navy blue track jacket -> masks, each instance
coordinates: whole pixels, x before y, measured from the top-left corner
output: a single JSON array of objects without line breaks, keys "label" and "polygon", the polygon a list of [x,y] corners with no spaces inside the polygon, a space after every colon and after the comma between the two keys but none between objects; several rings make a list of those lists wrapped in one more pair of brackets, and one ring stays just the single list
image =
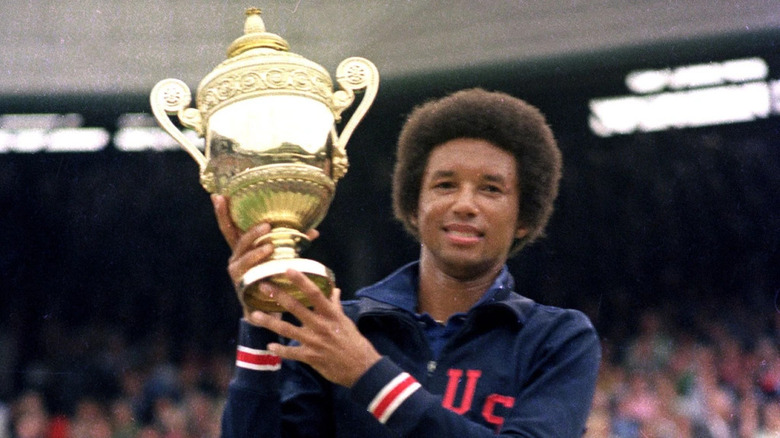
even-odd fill
[{"label": "navy blue track jacket", "polygon": [[582,312],[541,305],[514,292],[514,282],[506,267],[482,299],[468,313],[452,317],[448,323],[461,325],[448,339],[436,358],[426,335],[424,319],[416,315],[417,263],[402,268],[382,281],[358,292],[356,301],[344,302],[344,309],[383,357],[351,389],[330,383],[305,364],[281,360],[265,350],[268,343],[279,341],[277,335],[241,320],[236,367],[223,416],[223,438],[252,437],[339,437],[372,438],[395,437],[490,437],[499,436],[564,438],[581,436],[590,410],[600,359],[600,347],[594,327]]}]

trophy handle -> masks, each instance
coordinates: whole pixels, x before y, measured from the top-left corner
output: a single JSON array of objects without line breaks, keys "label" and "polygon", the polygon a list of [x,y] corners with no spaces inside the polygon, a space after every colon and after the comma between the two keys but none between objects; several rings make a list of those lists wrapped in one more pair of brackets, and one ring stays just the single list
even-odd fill
[{"label": "trophy handle", "polygon": [[207,159],[197,148],[170,120],[169,115],[177,114],[182,124],[195,130],[199,135],[203,135],[202,123],[200,113],[197,109],[189,108],[191,100],[191,91],[183,81],[176,79],[164,79],[156,84],[150,95],[150,102],[153,113],[161,127],[182,146],[197,163],[202,175],[207,163]]},{"label": "trophy handle", "polygon": [[379,73],[374,64],[365,58],[357,57],[351,57],[342,61],[336,69],[336,79],[342,90],[336,91],[333,96],[334,112],[337,121],[340,120],[341,112],[351,105],[355,97],[355,91],[366,89],[361,101],[339,136],[334,136],[334,144],[344,155],[346,145],[354,130],[366,113],[376,97],[379,84]]}]

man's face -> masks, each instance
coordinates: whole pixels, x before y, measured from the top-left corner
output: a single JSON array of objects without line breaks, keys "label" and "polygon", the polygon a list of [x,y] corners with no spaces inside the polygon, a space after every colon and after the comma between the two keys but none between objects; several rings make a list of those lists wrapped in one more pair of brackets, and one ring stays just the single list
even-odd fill
[{"label": "man's face", "polygon": [[502,265],[506,260],[514,238],[524,236],[528,231],[518,224],[519,202],[517,164],[513,155],[484,140],[478,139],[462,138],[448,141],[437,147],[431,152],[423,178],[417,212],[411,222],[417,227],[423,248],[421,256],[423,261],[432,262],[442,272],[457,278],[472,278]]}]

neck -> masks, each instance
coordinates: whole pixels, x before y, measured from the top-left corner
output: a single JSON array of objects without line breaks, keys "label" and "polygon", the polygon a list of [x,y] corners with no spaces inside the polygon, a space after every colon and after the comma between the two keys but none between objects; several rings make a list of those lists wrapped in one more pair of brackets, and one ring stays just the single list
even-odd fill
[{"label": "neck", "polygon": [[418,312],[427,313],[436,321],[445,321],[454,314],[467,312],[486,292],[493,282],[500,271],[501,266],[485,272],[481,275],[471,278],[464,279],[451,275],[427,262],[425,257],[421,257],[420,265],[419,290],[418,297]]}]

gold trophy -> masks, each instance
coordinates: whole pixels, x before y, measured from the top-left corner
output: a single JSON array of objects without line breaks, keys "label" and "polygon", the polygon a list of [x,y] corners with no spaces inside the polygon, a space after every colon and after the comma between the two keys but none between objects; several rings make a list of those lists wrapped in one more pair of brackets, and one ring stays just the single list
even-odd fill
[{"label": "gold trophy", "polygon": [[[284,310],[273,299],[263,296],[257,286],[261,280],[270,281],[286,289],[302,303],[309,304],[305,296],[281,275],[289,268],[301,271],[316,283],[326,296],[330,295],[333,285],[333,273],[321,263],[299,257],[299,252],[309,240],[304,232],[317,226],[324,219],[334,195],[336,182],[347,172],[346,142],[375,99],[379,81],[377,69],[370,61],[357,57],[347,58],[337,68],[336,79],[341,89],[334,91],[330,75],[323,67],[299,55],[290,53],[288,43],[278,35],[266,31],[259,9],[249,8],[243,34],[228,47],[228,57],[200,82],[197,92],[196,108],[190,108],[191,92],[186,84],[176,79],[164,79],[154,86],[150,98],[152,111],[161,127],[177,141],[199,165],[201,185],[209,192],[230,196],[230,214],[237,226],[245,230],[258,223],[269,222],[273,230],[257,244],[270,240],[275,248],[270,260],[252,268],[244,275],[239,286],[243,304],[252,309],[275,312]],[[201,137],[205,137],[205,154],[200,151],[170,119],[176,113],[180,124],[193,130]],[[351,106],[358,91],[364,91],[364,95],[339,134],[336,127],[344,110]]]}]

